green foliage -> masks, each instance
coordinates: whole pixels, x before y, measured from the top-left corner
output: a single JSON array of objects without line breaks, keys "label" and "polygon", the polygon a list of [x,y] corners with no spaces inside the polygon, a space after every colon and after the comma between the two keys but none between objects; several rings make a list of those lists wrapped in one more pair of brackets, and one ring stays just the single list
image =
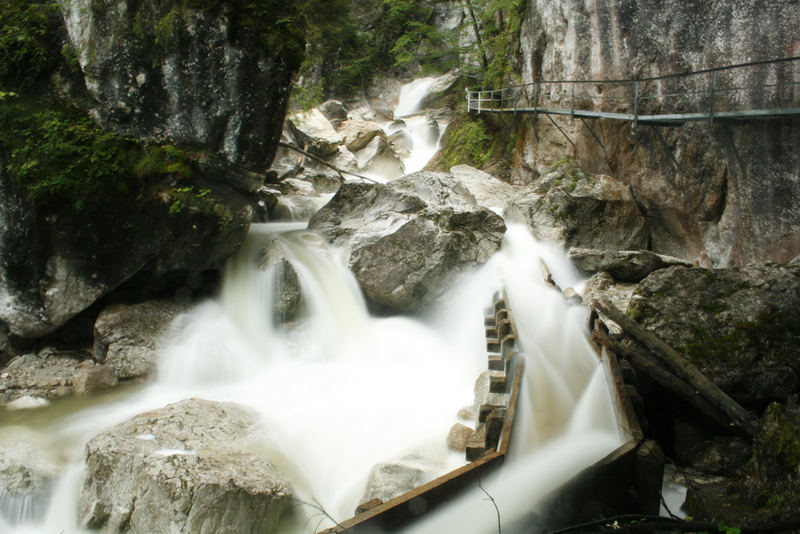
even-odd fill
[{"label": "green foliage", "polygon": [[20,90],[29,88],[42,76],[54,67],[58,59],[57,55],[51,53],[56,39],[53,29],[53,17],[59,8],[55,2],[35,2],[27,0],[4,0],[0,9],[0,87]]},{"label": "green foliage", "polygon": [[227,227],[233,219],[230,209],[225,206],[214,201],[211,195],[211,190],[207,188],[202,188],[198,189],[193,186],[180,187],[172,188],[167,191],[170,201],[169,213],[174,215],[188,211],[195,211],[211,215],[215,215],[218,219],[219,226],[223,228]]},{"label": "green foliage", "polygon": [[172,145],[143,147],[133,140],[99,129],[81,112],[72,108],[44,107],[38,104],[15,101],[0,105],[0,144],[8,153],[7,169],[26,190],[30,200],[40,206],[69,204],[75,211],[84,211],[98,207],[110,197],[131,194],[149,177],[171,175],[177,179],[186,178],[191,172],[185,154]]},{"label": "green foliage", "polygon": [[[517,81],[515,73],[514,60],[519,44],[519,34],[527,3],[523,0],[468,0],[475,12],[477,17],[482,46],[473,45],[462,50],[462,53],[472,57],[471,65],[481,64],[481,71],[472,74],[482,79],[483,87],[500,87],[512,81]],[[483,55],[487,58],[487,64],[485,70],[479,57]]]},{"label": "green foliage", "polygon": [[717,530],[725,534],[741,534],[741,529],[737,527],[730,527],[721,524],[717,526]]},{"label": "green foliage", "polygon": [[460,164],[467,164],[480,169],[489,162],[495,152],[497,142],[487,129],[482,119],[471,120],[467,118],[462,120],[455,126],[443,155],[444,161],[447,168]]}]

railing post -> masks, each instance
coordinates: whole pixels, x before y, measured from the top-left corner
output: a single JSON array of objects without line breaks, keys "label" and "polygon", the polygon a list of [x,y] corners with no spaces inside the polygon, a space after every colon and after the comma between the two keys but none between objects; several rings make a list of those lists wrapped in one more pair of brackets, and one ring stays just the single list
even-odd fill
[{"label": "railing post", "polygon": [[478,99],[477,101],[478,105],[477,109],[477,113],[481,113],[481,107],[483,95],[483,91],[481,90],[482,91],[478,91]]},{"label": "railing post", "polygon": [[633,113],[634,117],[633,122],[633,129],[636,129],[638,124],[638,112],[639,92],[640,88],[638,79],[634,83],[634,94]]},{"label": "railing post", "polygon": [[709,118],[709,125],[713,126],[714,112],[715,95],[716,89],[716,71],[711,71],[711,86],[710,95]]},{"label": "railing post", "polygon": [[575,83],[573,80],[571,83],[571,120],[574,120],[575,97]]},{"label": "railing post", "polygon": [[467,101],[467,111],[470,112],[471,110],[471,92],[469,88],[465,88]]}]

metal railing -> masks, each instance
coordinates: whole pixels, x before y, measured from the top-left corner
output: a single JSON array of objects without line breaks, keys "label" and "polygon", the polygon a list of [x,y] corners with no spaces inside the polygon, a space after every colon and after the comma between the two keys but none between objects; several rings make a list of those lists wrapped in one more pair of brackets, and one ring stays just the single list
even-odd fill
[{"label": "metal railing", "polygon": [[541,81],[498,89],[467,89],[468,111],[510,113],[539,113],[586,118],[607,118],[633,121],[635,127],[638,122],[661,123],[679,123],[689,121],[705,120],[712,124],[717,119],[745,119],[800,115],[800,56],[766,61],[753,62],[683,73],[636,79],[599,80],[587,79]]}]

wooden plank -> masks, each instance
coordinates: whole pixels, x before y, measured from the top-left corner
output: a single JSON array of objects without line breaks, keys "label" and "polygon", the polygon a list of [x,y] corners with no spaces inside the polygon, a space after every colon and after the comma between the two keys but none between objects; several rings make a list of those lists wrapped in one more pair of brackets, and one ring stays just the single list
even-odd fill
[{"label": "wooden plank", "polygon": [[695,366],[654,334],[644,329],[610,303],[602,299],[598,299],[594,304],[597,309],[616,323],[628,334],[651,350],[671,371],[684,380],[703,397],[707,402],[726,413],[730,420],[731,426],[739,429],[751,439],[754,435],[757,422],[754,416],[730,397],[710,380]]}]

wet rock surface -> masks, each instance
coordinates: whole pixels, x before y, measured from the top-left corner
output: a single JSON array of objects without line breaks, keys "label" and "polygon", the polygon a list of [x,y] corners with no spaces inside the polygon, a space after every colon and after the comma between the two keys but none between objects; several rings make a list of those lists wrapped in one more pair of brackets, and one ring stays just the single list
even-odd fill
[{"label": "wet rock surface", "polygon": [[786,399],[800,388],[800,301],[800,269],[796,266],[754,266],[738,269],[707,270],[699,268],[673,267],[654,272],[640,283],[631,299],[628,314],[646,328],[652,331],[673,347],[684,352],[697,367],[727,393],[745,407],[762,410],[770,401]]},{"label": "wet rock surface", "polygon": [[[123,134],[143,139],[152,138],[181,145],[198,146],[213,154],[223,154],[228,162],[261,171],[272,159],[288,101],[292,77],[299,64],[294,56],[284,54],[281,46],[264,47],[255,32],[241,28],[242,18],[220,4],[201,9],[183,8],[171,11],[171,5],[150,1],[115,0],[101,5],[88,0],[60,1],[69,38],[74,49],[90,95],[93,116],[106,127]],[[169,25],[169,35],[156,36],[156,29]]]},{"label": "wet rock surface", "polygon": [[128,531],[141,534],[162,531],[166,524],[181,532],[275,532],[280,515],[288,505],[292,492],[288,482],[265,457],[246,450],[246,441],[256,422],[249,412],[231,403],[219,403],[197,399],[189,399],[154,411],[141,414],[102,433],[90,440],[86,449],[87,469],[80,496],[79,517],[83,525],[108,531]]},{"label": "wet rock surface", "polygon": [[156,370],[159,359],[159,347],[162,336],[170,331],[171,325],[178,316],[188,310],[188,304],[169,301],[150,301],[144,303],[129,305],[114,305],[103,310],[98,317],[94,327],[94,341],[93,354],[95,359],[112,368],[118,377],[123,379],[149,376]]},{"label": "wet rock surface", "polygon": [[478,207],[469,191],[447,174],[420,172],[386,184],[345,184],[327,205],[310,220],[309,228],[319,232],[334,244],[346,250],[350,265],[372,309],[386,313],[418,311],[444,294],[448,285],[469,269],[486,261],[498,248],[505,229],[502,219],[487,209]]},{"label": "wet rock surface", "polygon": [[[36,353],[29,353],[15,357],[0,372],[0,403],[9,404],[18,401],[12,408],[22,409],[46,405],[44,400],[72,394],[76,392],[76,379],[80,391],[85,393],[86,387],[80,385],[82,379],[78,377],[85,373],[93,373],[96,365],[93,361],[85,359],[89,353],[58,353],[50,347]],[[108,377],[107,381],[116,383],[115,379]]]},{"label": "wet rock surface", "polygon": [[580,270],[585,273],[608,272],[616,281],[625,282],[638,282],[654,271],[675,265],[692,266],[688,262],[675,258],[656,254],[646,250],[629,251],[625,250],[615,251],[591,249],[574,247],[569,249],[568,256],[571,262]]},{"label": "wet rock surface", "polygon": [[649,231],[646,220],[627,187],[616,179],[603,175],[587,175],[575,167],[565,167],[546,176],[533,188],[526,189],[514,200],[513,205],[523,216],[537,239],[561,244],[566,247],[579,247],[616,250],[647,249],[649,241]]},{"label": "wet rock surface", "polygon": [[[654,251],[701,262],[705,266],[733,266],[768,260],[786,262],[800,253],[797,201],[800,196],[800,157],[794,148],[800,139],[800,124],[793,120],[753,121],[740,128],[718,128],[697,122],[679,128],[635,129],[622,121],[593,121],[591,131],[581,122],[558,121],[571,141],[546,119],[540,117],[526,130],[520,175],[531,181],[545,174],[566,155],[573,155],[581,166],[593,172],[610,174],[633,187],[647,211]],[[721,0],[689,4],[672,1],[607,5],[603,2],[534,0],[526,11],[520,34],[520,57],[523,84],[543,80],[582,79],[633,79],[687,72],[763,59],[797,56],[799,5],[791,2],[776,3],[765,0],[734,4]],[[743,105],[758,107],[769,93],[764,86],[764,79],[796,80],[796,66],[783,65],[725,74],[727,86],[739,88],[724,95],[717,93],[721,110]],[[583,94],[591,109],[618,111],[618,101],[604,98],[612,88],[607,85],[603,94],[590,90]],[[706,92],[710,79],[698,75],[675,92]],[[568,94],[554,107],[570,107]],[[646,26],[656,31],[640,31]]]}]

